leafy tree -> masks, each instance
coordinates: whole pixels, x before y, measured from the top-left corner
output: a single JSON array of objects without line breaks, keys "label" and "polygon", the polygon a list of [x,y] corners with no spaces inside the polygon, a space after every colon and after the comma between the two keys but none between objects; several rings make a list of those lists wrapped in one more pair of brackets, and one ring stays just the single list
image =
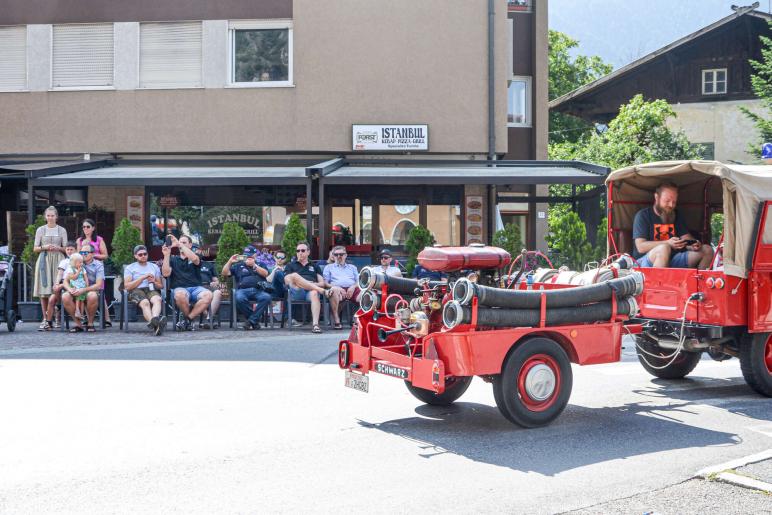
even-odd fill
[{"label": "leafy tree", "polygon": [[[572,51],[579,46],[579,42],[561,32],[550,30],[548,38],[549,44],[549,68],[548,93],[550,101],[557,98],[599,78],[611,72],[613,68],[610,64],[605,64],[599,56],[572,55]],[[553,112],[549,113],[549,143],[574,142],[580,139],[582,135],[590,133],[593,129],[593,125],[579,118],[564,113]]]},{"label": "leafy tree", "polygon": [[408,275],[412,275],[414,269],[417,264],[417,256],[424,248],[429,247],[435,244],[435,238],[427,228],[417,225],[411,229],[405,242],[405,248],[408,253],[408,260],[406,267]]},{"label": "leafy tree", "polygon": [[593,250],[587,239],[585,226],[575,211],[568,211],[557,218],[561,227],[560,231],[552,232],[547,236],[547,240],[553,252],[559,255],[558,263],[553,262],[554,266],[566,265],[575,270],[582,270],[585,263],[593,259]]},{"label": "leafy tree", "polygon": [[[751,86],[754,93],[762,102],[764,108],[768,114],[772,112],[772,37],[760,36],[762,44],[762,61],[749,60],[750,65],[756,73],[751,75]],[[740,109],[754,124],[758,132],[758,138],[749,144],[747,152],[760,158],[761,152],[761,147],[763,143],[772,141],[772,118],[767,118],[751,111],[742,105]],[[768,22],[771,29],[772,24]]]},{"label": "leafy tree", "polygon": [[27,241],[23,249],[21,256],[21,261],[33,267],[38,256],[39,255],[34,253],[34,241],[37,228],[46,224],[46,221],[44,215],[40,214],[36,218],[33,224],[29,225],[25,228],[25,232],[27,235]]},{"label": "leafy tree", "polygon": [[282,241],[282,248],[288,256],[294,256],[296,253],[296,245],[300,242],[307,241],[306,227],[302,223],[297,213],[290,214]]},{"label": "leafy tree", "polygon": [[235,254],[241,254],[244,249],[251,242],[245,231],[238,222],[225,222],[220,236],[217,243],[218,248],[215,262],[218,270],[221,270],[230,257]]},{"label": "leafy tree", "polygon": [[123,218],[118,225],[114,233],[112,241],[112,251],[109,259],[119,274],[123,267],[135,261],[133,250],[136,245],[142,244],[140,230],[132,225],[128,218]]},{"label": "leafy tree", "polygon": [[521,237],[519,226],[509,223],[504,226],[504,228],[495,232],[492,239],[492,245],[503,249],[507,251],[513,259],[522,252],[523,244]]}]

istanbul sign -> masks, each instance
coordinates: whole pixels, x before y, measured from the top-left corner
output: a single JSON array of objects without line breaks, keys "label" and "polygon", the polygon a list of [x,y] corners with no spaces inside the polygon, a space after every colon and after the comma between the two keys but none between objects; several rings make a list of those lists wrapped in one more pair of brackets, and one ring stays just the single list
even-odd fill
[{"label": "istanbul sign", "polygon": [[352,125],[352,148],[356,151],[376,150],[399,151],[417,151],[428,150],[428,125]]}]

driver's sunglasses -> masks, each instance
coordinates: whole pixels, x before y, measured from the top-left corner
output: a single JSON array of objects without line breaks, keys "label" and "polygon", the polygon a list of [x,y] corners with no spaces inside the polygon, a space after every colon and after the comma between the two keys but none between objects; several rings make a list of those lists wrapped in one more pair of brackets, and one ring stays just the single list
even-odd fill
[{"label": "driver's sunglasses", "polygon": [[337,257],[340,257],[345,256],[348,254],[344,253],[334,253],[333,255]]}]

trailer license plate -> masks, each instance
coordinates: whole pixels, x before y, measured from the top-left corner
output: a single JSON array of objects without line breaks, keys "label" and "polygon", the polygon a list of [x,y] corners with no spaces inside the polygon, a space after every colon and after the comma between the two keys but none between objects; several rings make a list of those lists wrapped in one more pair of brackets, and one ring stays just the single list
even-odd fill
[{"label": "trailer license plate", "polygon": [[356,373],[346,369],[345,374],[345,386],[368,394],[369,388],[369,377],[365,375]]}]

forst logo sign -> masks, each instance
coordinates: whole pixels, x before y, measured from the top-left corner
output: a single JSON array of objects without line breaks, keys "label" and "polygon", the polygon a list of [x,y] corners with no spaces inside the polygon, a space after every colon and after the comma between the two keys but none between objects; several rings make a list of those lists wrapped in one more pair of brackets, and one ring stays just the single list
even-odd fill
[{"label": "forst logo sign", "polygon": [[428,125],[352,125],[352,148],[356,151],[378,150],[395,151],[425,151],[429,149],[428,142]]}]

